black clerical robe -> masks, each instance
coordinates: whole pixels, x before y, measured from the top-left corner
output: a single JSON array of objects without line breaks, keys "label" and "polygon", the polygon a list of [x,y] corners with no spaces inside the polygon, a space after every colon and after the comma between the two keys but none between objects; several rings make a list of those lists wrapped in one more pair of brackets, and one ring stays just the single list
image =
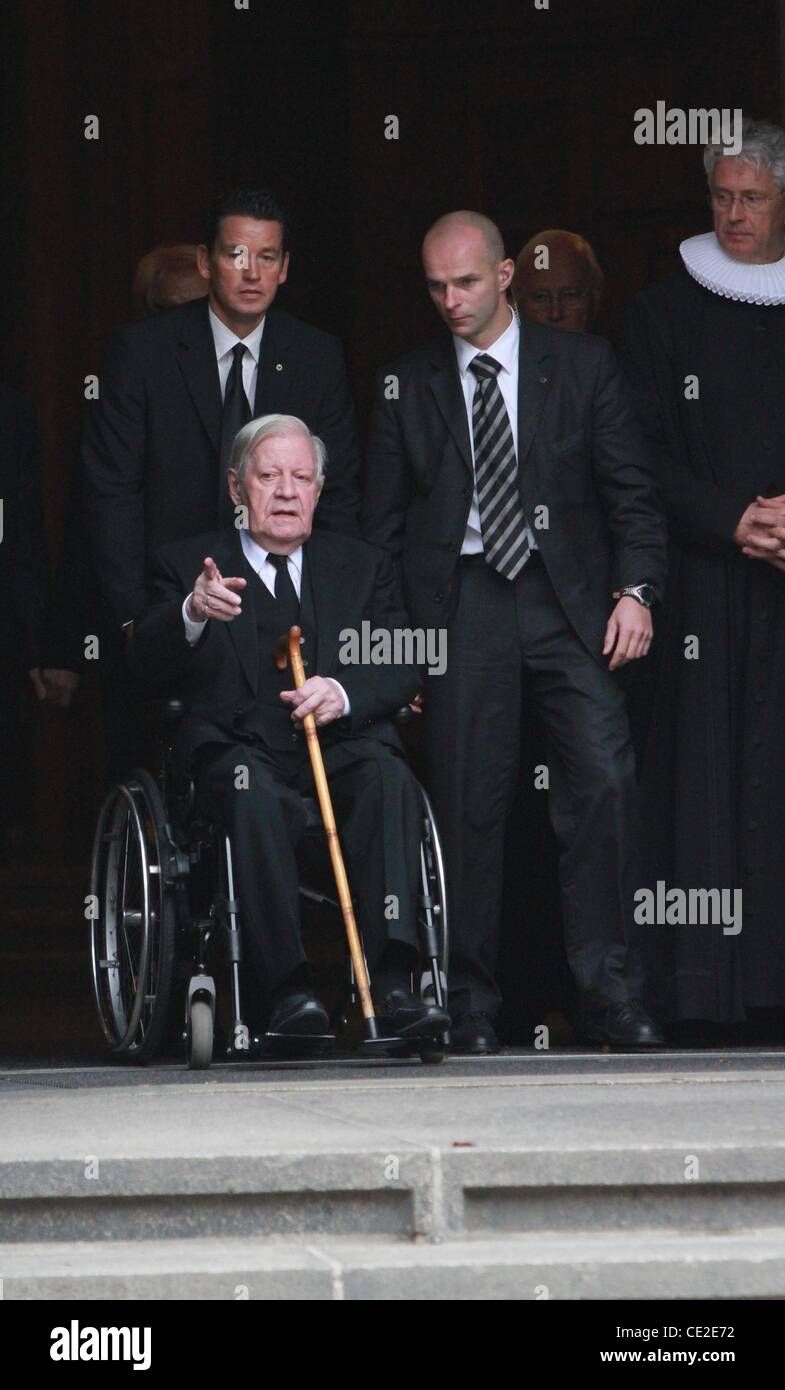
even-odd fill
[{"label": "black clerical robe", "polygon": [[661,636],[658,679],[643,774],[643,813],[649,884],[663,880],[668,887],[742,889],[741,931],[728,923],[646,927],[653,1004],[672,1019],[744,1020],[752,1009],[785,1006],[785,575],[763,561],[746,558],[731,538],[743,512],[756,495],[785,495],[785,306],[763,307],[728,299],[704,289],[683,273],[644,291],[633,303],[627,326],[624,360],[640,419],[658,462],[671,531],[671,554]]}]

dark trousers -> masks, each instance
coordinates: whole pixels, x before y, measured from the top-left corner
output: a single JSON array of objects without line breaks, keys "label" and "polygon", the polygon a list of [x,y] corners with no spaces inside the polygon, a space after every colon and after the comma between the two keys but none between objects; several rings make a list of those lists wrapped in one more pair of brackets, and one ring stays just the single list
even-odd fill
[{"label": "dark trousers", "polygon": [[[244,944],[260,988],[267,998],[279,982],[305,961],[300,929],[297,852],[307,825],[302,795],[316,795],[307,751],[278,752],[257,744],[213,744],[199,750],[195,759],[198,795],[206,813],[225,828],[232,840],[236,891],[239,901]],[[324,747],[323,756],[356,916],[371,974],[389,940],[417,947],[417,902],[422,813],[419,788],[402,755],[374,738],[359,736]]]},{"label": "dark trousers", "polygon": [[[560,885],[567,956],[576,984],[588,1003],[625,1000],[640,994],[639,953],[633,939],[633,893],[640,883],[636,863],[637,799],[634,756],[623,695],[612,676],[587,652],[566,618],[540,558],[534,557],[511,584],[484,564],[459,566],[460,593],[447,636],[446,673],[427,679],[424,724],[424,760],[446,858],[451,945],[450,1008],[453,1015],[471,1008],[497,1013],[501,993],[495,977],[498,954],[505,826],[515,795],[521,728],[529,699],[534,701],[549,734],[549,791],[543,791],[560,850]],[[526,884],[522,887],[519,924],[526,929]]]}]

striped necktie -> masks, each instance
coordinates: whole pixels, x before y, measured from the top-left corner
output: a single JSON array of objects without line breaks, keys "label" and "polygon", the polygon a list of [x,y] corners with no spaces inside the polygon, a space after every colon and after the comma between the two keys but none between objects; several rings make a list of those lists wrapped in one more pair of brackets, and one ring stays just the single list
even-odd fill
[{"label": "striped necktie", "polygon": [[518,488],[518,468],[511,425],[497,377],[501,364],[487,354],[477,354],[468,366],[476,379],[472,410],[474,447],[475,477],[485,558],[487,563],[507,579],[513,580],[529,558],[530,548]]}]

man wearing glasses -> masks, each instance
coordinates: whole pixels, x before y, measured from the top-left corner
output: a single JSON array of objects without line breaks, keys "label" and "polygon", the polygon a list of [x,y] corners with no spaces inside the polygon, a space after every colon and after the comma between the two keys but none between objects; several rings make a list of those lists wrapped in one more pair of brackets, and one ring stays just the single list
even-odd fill
[{"label": "man wearing glasses", "polygon": [[604,277],[592,247],[581,235],[562,229],[548,229],[535,233],[521,250],[516,261],[512,289],[520,315],[534,322],[573,331],[592,331],[602,302],[604,287]]},{"label": "man wearing glasses", "polygon": [[782,843],[785,808],[785,318],[785,132],[771,123],[744,121],[740,152],[729,156],[722,145],[708,145],[703,153],[715,229],[684,241],[680,249],[685,272],[646,290],[632,303],[624,354],[639,417],[656,458],[670,522],[672,550],[662,632],[662,662],[643,778],[650,878],[677,887],[742,891],[741,929],[718,920],[660,923],[647,931],[659,968],[658,1006],[666,1018],[723,1023],[772,1021],[768,1010],[785,1008],[785,855]]}]

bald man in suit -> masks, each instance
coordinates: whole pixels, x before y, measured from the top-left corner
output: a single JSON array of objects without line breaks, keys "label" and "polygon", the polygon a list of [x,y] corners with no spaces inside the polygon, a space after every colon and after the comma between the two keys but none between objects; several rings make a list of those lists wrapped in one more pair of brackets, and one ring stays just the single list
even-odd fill
[{"label": "bald man in suit", "polygon": [[607,342],[517,320],[507,299],[514,268],[495,224],[476,212],[447,214],[430,229],[422,246],[426,285],[447,333],[382,370],[371,425],[363,522],[367,538],[386,547],[400,564],[408,609],[419,627],[447,627],[447,670],[425,682],[423,742],[428,783],[445,846],[451,927],[450,1010],[456,1051],[494,1053],[501,992],[496,978],[504,835],[516,779],[522,710],[531,699],[547,725],[550,741],[548,805],[559,846],[567,957],[580,994],[582,1036],[633,1048],[663,1042],[659,1029],[640,1006],[640,960],[634,941],[636,787],[633,749],[622,695],[612,672],[648,651],[652,630],[649,608],[665,576],[665,526],[650,467]]}]

